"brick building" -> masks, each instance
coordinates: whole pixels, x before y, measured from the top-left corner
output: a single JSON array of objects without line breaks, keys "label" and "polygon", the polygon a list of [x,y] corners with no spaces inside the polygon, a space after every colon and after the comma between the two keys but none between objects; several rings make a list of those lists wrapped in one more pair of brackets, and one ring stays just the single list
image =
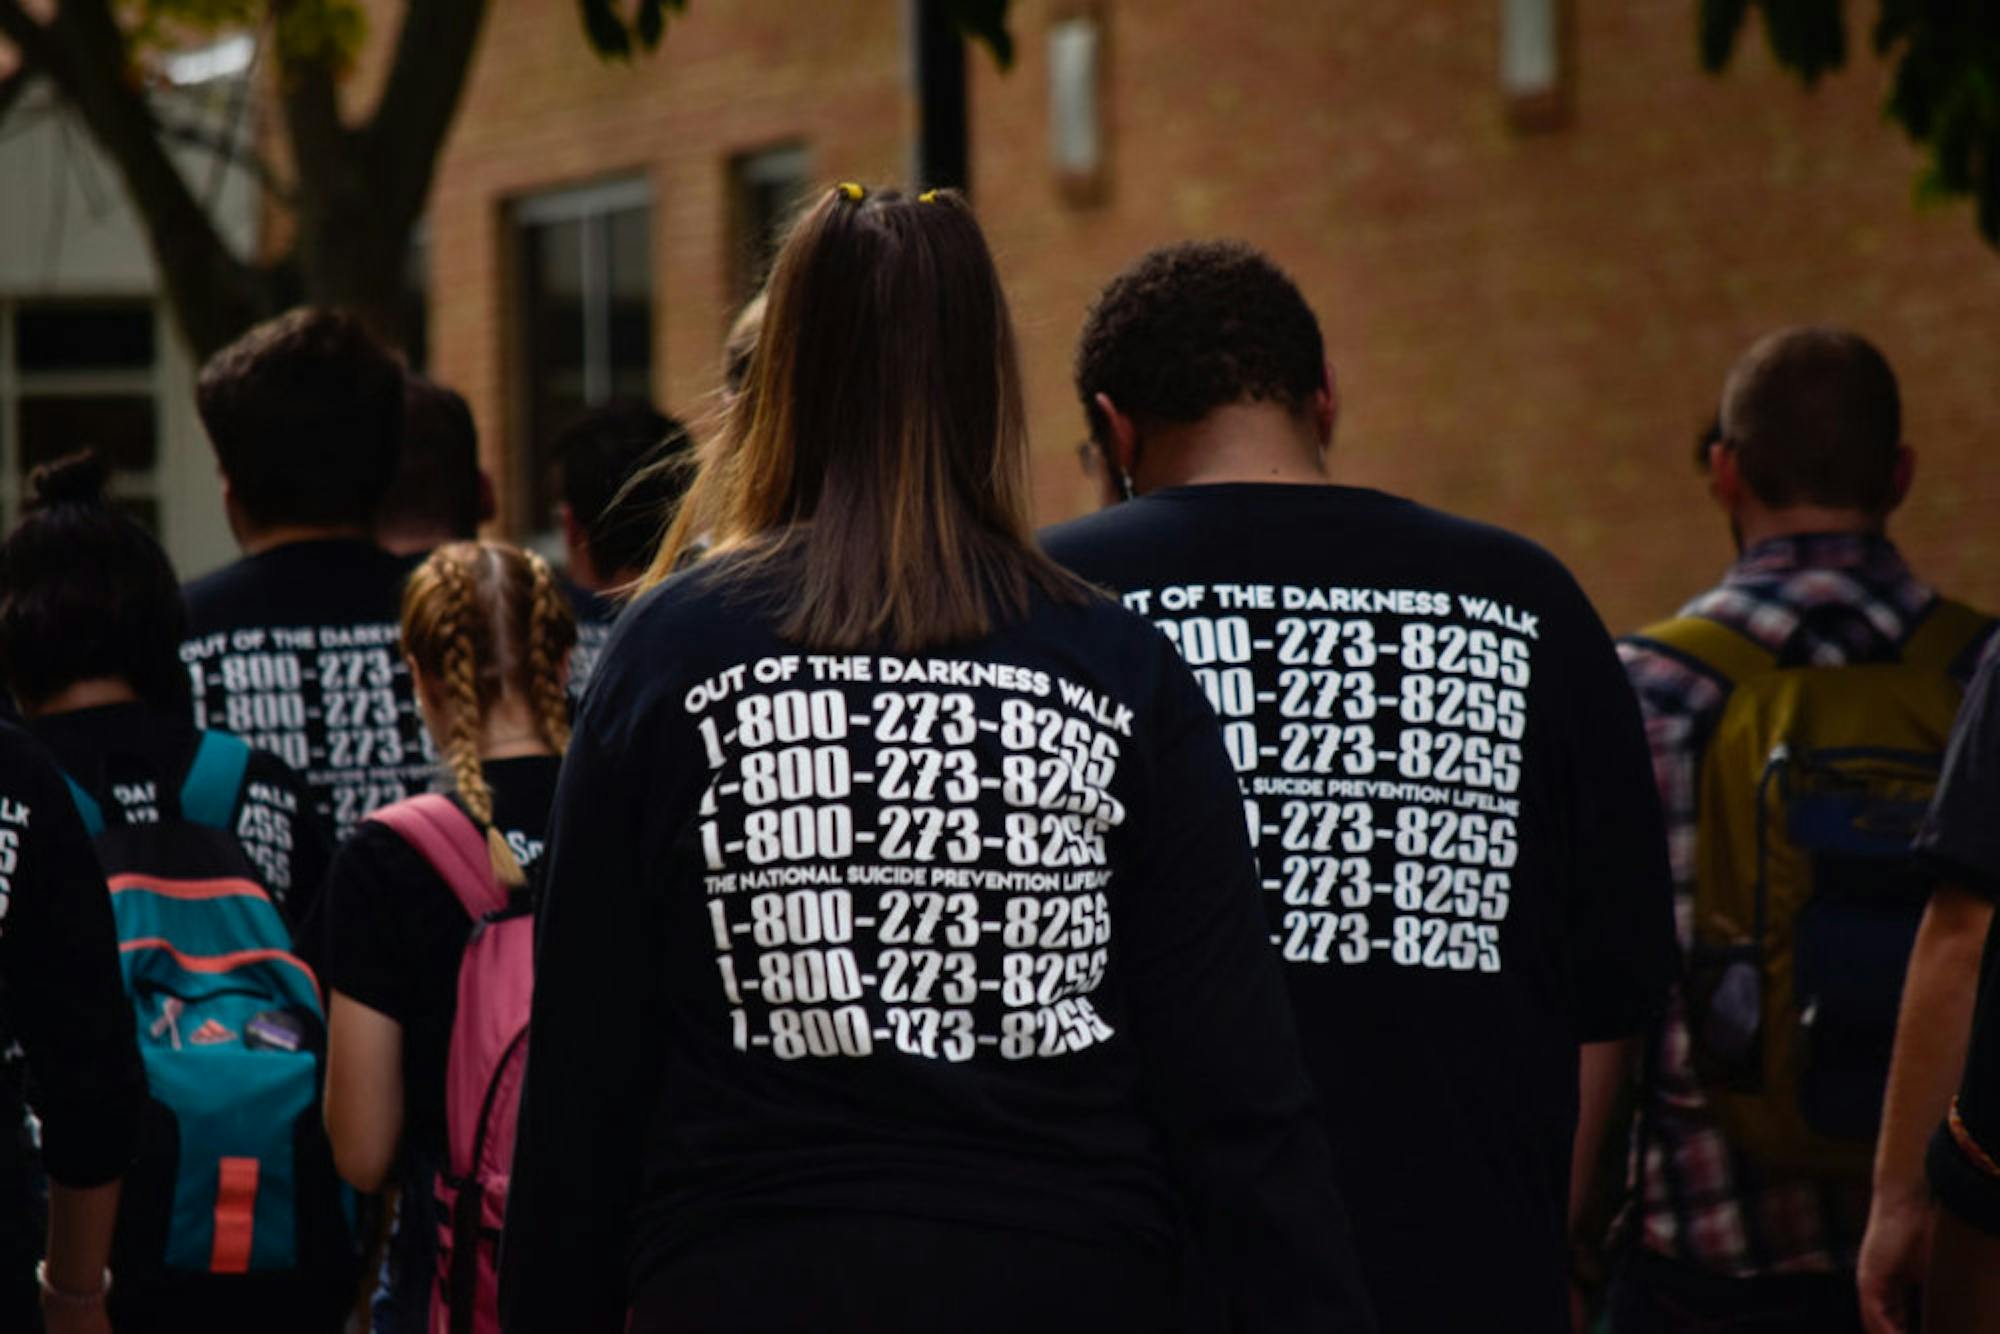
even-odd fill
[{"label": "brick building", "polygon": [[[1896,531],[1921,570],[1966,596],[2000,606],[2000,541],[1983,515],[2000,501],[2000,384],[1981,350],[2000,340],[2000,257],[1978,243],[1965,207],[1920,213],[1910,199],[1918,153],[1879,117],[1887,71],[1867,56],[1811,94],[1769,65],[1756,38],[1719,80],[1697,69],[1693,0],[1013,0],[1018,63],[1004,75],[975,50],[969,99],[972,190],[998,255],[1023,341],[1042,520],[1065,518],[1087,503],[1072,449],[1083,428],[1068,383],[1069,354],[1086,302],[1106,277],[1149,245],[1190,235],[1238,235],[1266,248],[1295,275],[1322,316],[1343,400],[1338,473],[1527,531],[1567,559],[1616,629],[1663,612],[1713,577],[1730,552],[1689,460],[1729,361],[1760,331],[1804,319],[1845,322],[1878,340],[1901,372],[1919,482]],[[756,274],[760,234],[807,182],[904,180],[916,135],[907,0],[694,0],[655,56],[607,66],[588,50],[569,0],[493,3],[464,102],[436,178],[424,234],[428,368],[472,401],[510,532],[545,530],[550,510],[540,453],[553,424],[580,402],[636,390],[689,417],[710,402],[724,329]],[[383,37],[401,6],[372,0]],[[371,58],[348,90],[369,97]]]},{"label": "brick building", "polygon": [[[1149,245],[1189,235],[1238,235],[1266,248],[1293,272],[1322,316],[1342,394],[1339,473],[1528,531],[1573,564],[1615,629],[1670,608],[1726,562],[1729,544],[1690,465],[1691,446],[1731,358],[1762,329],[1803,319],[1847,322],[1879,340],[1901,372],[1920,479],[1897,533],[1920,568],[1966,595],[2000,605],[2000,541],[1986,516],[2000,501],[2000,382],[1987,359],[2000,336],[2000,258],[1978,243],[1964,208],[1920,214],[1910,200],[1917,153],[1879,118],[1885,70],[1867,60],[1808,95],[1750,45],[1723,79],[1698,71],[1689,0],[1577,1],[1554,41],[1556,115],[1504,87],[1502,47],[1533,67],[1538,5],[1495,0],[1237,0],[1015,0],[1016,68],[1002,75],[976,51],[970,99],[973,190],[1015,304],[1029,388],[1040,518],[1065,518],[1087,503],[1071,447],[1081,433],[1067,362],[1086,302],[1105,277]],[[739,294],[747,228],[766,215],[771,181],[903,178],[915,124],[902,5],[891,0],[697,0],[654,58],[607,68],[586,50],[565,2],[496,5],[432,198],[429,285],[433,369],[469,394],[517,524],[533,518],[523,493],[533,396],[525,384],[530,269],[550,238],[535,220],[593,208],[590,185],[613,210],[597,250],[643,262],[648,306],[611,360],[639,360],[663,404],[697,413],[715,383],[718,345]],[[1064,19],[1093,19],[1103,160],[1094,189],[1079,190],[1052,159],[1052,108],[1068,91],[1050,74]],[[600,344],[620,345],[616,293]],[[618,223],[619,202],[642,202],[642,223]]]}]

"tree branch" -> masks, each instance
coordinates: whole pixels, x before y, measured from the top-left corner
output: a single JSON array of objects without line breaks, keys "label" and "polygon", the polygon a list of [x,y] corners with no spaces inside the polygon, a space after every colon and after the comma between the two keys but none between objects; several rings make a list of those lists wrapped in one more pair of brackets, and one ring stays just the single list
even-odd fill
[{"label": "tree branch", "polygon": [[461,99],[489,0],[408,0],[403,26],[381,100],[364,133],[370,158],[385,166],[391,213],[413,223],[423,209],[435,167]]},{"label": "tree branch", "polygon": [[193,121],[173,121],[162,119],[159,123],[159,135],[164,141],[202,150],[225,160],[225,165],[239,166],[250,174],[274,200],[289,207],[296,205],[296,194],[292,185],[280,178],[275,168],[256,152],[245,153],[234,129],[228,128],[220,131]]},{"label": "tree branch", "polygon": [[0,34],[7,36],[21,52],[24,65],[46,65],[50,62],[48,34],[41,23],[28,15],[15,0],[0,0]]},{"label": "tree branch", "polygon": [[14,0],[0,0],[0,31],[20,48],[25,59],[47,73],[118,169],[130,200],[143,219],[156,262],[182,329],[197,356],[206,356],[268,311],[269,276],[234,256],[166,151],[152,107],[127,76],[129,51],[107,0],[64,0],[47,23],[36,21]]},{"label": "tree branch", "polygon": [[348,133],[341,119],[334,68],[325,58],[300,58],[287,52],[283,43],[277,43],[280,98],[300,177],[302,194],[310,193],[308,185],[313,163],[343,163],[349,154]]},{"label": "tree branch", "polygon": [[10,110],[32,81],[41,72],[35,67],[24,60],[15,70],[0,81],[0,120],[4,120]]}]

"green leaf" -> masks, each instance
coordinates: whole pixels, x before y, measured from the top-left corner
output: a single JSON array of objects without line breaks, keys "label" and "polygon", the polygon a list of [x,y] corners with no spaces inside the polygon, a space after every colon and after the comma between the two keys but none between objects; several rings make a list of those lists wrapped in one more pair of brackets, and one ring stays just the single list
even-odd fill
[{"label": "green leaf", "polygon": [[580,13],[587,40],[604,60],[630,60],[637,51],[654,52],[665,35],[669,12],[685,14],[688,0],[636,0],[631,19],[626,18],[626,0],[579,0]]},{"label": "green leaf", "polygon": [[991,53],[998,68],[1005,71],[1012,67],[1015,56],[1015,45],[1006,21],[1010,0],[922,0],[926,3],[944,4],[950,13],[951,21],[961,34],[986,46]]},{"label": "green leaf", "polygon": [[1735,45],[1749,12],[1749,0],[1700,0],[1698,37],[1701,61],[1705,69],[1712,73],[1725,69],[1733,53]]},{"label": "green leaf", "polygon": [[587,40],[604,60],[628,60],[632,54],[631,37],[623,18],[612,0],[579,0],[580,13]]},{"label": "green leaf", "polygon": [[640,45],[649,52],[657,49],[663,37],[666,25],[665,5],[662,0],[640,0],[637,16],[636,27]]},{"label": "green leaf", "polygon": [[1794,70],[1810,88],[1824,74],[1843,67],[1846,57],[1846,28],[1840,0],[1756,0],[1765,17],[1766,36],[1773,54],[1780,64]]}]

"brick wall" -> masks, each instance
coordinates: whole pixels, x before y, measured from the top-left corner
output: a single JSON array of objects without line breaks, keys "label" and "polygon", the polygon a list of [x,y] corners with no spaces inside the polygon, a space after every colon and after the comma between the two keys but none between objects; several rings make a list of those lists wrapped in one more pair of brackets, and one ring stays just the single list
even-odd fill
[{"label": "brick wall", "polygon": [[[1013,299],[1028,374],[1040,517],[1062,519],[1087,503],[1071,449],[1082,428],[1068,383],[1068,357],[1086,302],[1106,277],[1150,245],[1190,235],[1238,235],[1266,248],[1292,271],[1323,318],[1344,406],[1336,453],[1340,474],[1526,531],[1570,562],[1615,629],[1666,611],[1712,578],[1730,551],[1688,457],[1730,360],[1762,330],[1803,319],[1845,322],[1877,339],[1901,372],[1919,482],[1895,530],[1919,568],[1960,593],[2000,606],[2000,542],[1986,516],[2000,500],[2000,380],[1989,368],[2000,325],[2000,257],[1978,245],[1964,208],[1919,214],[1909,198],[1916,153],[1878,118],[1885,72],[1867,59],[1810,95],[1771,68],[1756,45],[1720,80],[1696,68],[1691,0],[1577,0],[1575,114],[1567,129],[1528,135],[1508,129],[1496,78],[1498,0],[1108,0],[1109,195],[1089,208],[1064,203],[1048,165],[1044,52],[1049,0],[1015,0],[1019,64],[1005,76],[973,53],[974,188]],[[586,50],[565,0],[497,4],[431,204],[433,369],[468,393],[497,466],[510,428],[504,201],[531,190],[637,169],[654,184],[655,387],[663,404],[690,413],[711,389],[727,309],[725,168],[731,154],[795,137],[809,142],[819,178],[898,179],[911,126],[900,0],[697,0],[653,59],[607,68]]]}]

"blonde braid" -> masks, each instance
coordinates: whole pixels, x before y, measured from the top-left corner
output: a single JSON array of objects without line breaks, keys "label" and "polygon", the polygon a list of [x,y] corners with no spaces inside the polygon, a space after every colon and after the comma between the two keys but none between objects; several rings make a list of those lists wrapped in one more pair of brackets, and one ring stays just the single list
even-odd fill
[{"label": "blonde braid", "polygon": [[531,551],[525,553],[532,577],[526,679],[527,693],[535,709],[537,727],[544,741],[559,754],[566,749],[570,735],[569,703],[562,670],[576,639],[575,618],[545,559]]},{"label": "blonde braid", "polygon": [[493,825],[493,797],[480,763],[479,736],[481,719],[477,646],[474,636],[478,622],[477,589],[472,570],[453,553],[436,560],[443,603],[441,619],[444,643],[441,680],[449,712],[449,731],[443,756],[467,811],[486,832],[489,860],[500,884],[511,888],[525,883],[525,876],[504,838]]}]

